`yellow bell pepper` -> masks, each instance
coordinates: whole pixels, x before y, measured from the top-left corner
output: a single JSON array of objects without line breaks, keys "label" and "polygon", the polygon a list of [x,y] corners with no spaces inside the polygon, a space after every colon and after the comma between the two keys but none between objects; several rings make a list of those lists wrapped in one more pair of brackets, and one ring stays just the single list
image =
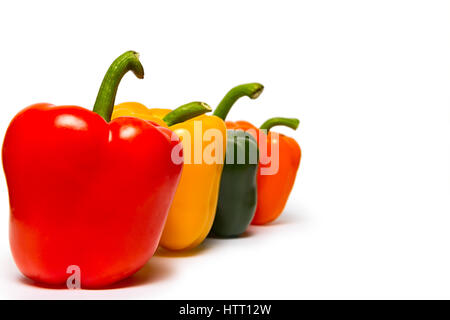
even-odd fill
[{"label": "yellow bell pepper", "polygon": [[171,111],[170,109],[149,109],[140,103],[128,102],[115,106],[111,119],[123,116],[134,117],[151,121],[169,128],[179,136],[183,145],[184,163],[181,178],[170,209],[160,242],[161,247],[171,250],[179,250],[190,249],[200,244],[207,236],[212,226],[215,216],[221,176],[226,149],[226,126],[224,121],[216,116],[201,115],[191,119],[171,125],[171,120],[166,117]]}]

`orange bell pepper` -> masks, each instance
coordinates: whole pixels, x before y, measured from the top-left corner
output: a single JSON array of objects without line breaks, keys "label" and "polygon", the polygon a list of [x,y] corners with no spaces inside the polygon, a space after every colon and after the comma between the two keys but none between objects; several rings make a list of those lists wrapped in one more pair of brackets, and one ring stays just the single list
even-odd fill
[{"label": "orange bell pepper", "polygon": [[271,118],[264,123],[259,129],[250,123],[245,121],[230,122],[226,121],[227,129],[241,129],[247,131],[257,139],[260,152],[260,156],[257,181],[257,206],[255,214],[251,224],[256,225],[260,225],[268,223],[279,217],[283,211],[293,187],[300,162],[301,156],[301,150],[299,145],[294,139],[282,134],[270,132],[270,129],[275,126],[281,125],[289,127],[295,130],[298,126],[300,120],[291,118]]}]

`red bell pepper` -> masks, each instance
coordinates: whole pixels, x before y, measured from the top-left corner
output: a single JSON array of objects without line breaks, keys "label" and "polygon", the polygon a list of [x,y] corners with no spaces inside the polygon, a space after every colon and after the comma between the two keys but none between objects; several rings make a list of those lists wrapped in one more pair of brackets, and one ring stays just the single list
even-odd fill
[{"label": "red bell pepper", "polygon": [[4,169],[9,190],[10,210],[10,245],[16,264],[23,274],[34,280],[50,284],[64,284],[70,275],[67,271],[69,266],[79,266],[81,287],[103,287],[131,275],[143,266],[156,250],[174,193],[180,177],[183,164],[171,162],[171,149],[180,142],[170,138],[172,134],[170,130],[136,118],[120,118],[110,121],[117,89],[122,76],[131,69],[138,78],[143,78],[144,72],[136,53],[128,51],[115,60],[106,74],[97,97],[93,112],[77,106],[59,106],[43,103],[33,105],[20,112],[11,122],[5,136],[2,153]]}]

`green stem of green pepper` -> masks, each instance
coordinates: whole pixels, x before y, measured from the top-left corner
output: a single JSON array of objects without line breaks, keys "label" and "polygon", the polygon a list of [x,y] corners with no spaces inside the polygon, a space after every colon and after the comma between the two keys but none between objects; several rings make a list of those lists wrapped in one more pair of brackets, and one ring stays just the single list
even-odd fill
[{"label": "green stem of green pepper", "polygon": [[234,103],[240,98],[244,96],[248,96],[252,99],[256,99],[262,92],[264,88],[262,84],[256,83],[248,83],[250,84],[245,84],[237,86],[231,89],[225,96],[219,104],[215,110],[213,114],[214,115],[224,120],[229,112]]},{"label": "green stem of green pepper", "polygon": [[119,84],[123,76],[130,70],[141,80],[144,76],[144,70],[139,60],[139,54],[134,51],[127,51],[116,59],[111,65],[105,75],[99,90],[94,106],[93,111],[101,116],[108,122],[111,120],[116,95]]},{"label": "green stem of green pepper", "polygon": [[192,102],[181,106],[175,109],[166,115],[162,120],[169,126],[182,122],[211,111],[212,111],[211,107],[207,104],[203,102]]},{"label": "green stem of green pepper", "polygon": [[289,118],[276,117],[269,119],[263,123],[259,128],[265,130],[269,131],[272,127],[277,126],[285,126],[295,130],[297,129],[300,121],[298,119],[294,118]]}]

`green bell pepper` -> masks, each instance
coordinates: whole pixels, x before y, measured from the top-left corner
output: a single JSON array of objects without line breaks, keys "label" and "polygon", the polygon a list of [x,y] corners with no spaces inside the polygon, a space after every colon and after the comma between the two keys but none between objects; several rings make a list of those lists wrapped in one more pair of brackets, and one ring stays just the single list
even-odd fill
[{"label": "green bell pepper", "polygon": [[[215,219],[211,231],[211,235],[217,237],[237,237],[245,231],[252,220],[256,209],[257,199],[257,175],[259,155],[257,142],[250,133],[240,130],[227,130],[227,142],[226,161],[223,168]],[[239,159],[239,155],[245,154],[245,159]],[[239,160],[244,160],[241,164]],[[234,149],[234,152],[230,151]]]},{"label": "green bell pepper", "polygon": [[[226,155],[220,185],[218,201],[215,218],[210,234],[210,236],[224,238],[229,238],[236,237],[244,233],[252,220],[255,213],[257,202],[257,176],[259,156],[257,141],[252,135],[242,130],[229,130],[227,132],[227,140]],[[263,86],[257,82],[238,86],[230,90],[213,113],[224,120],[233,104],[242,96],[247,96],[253,99],[257,98],[263,90]]]}]

